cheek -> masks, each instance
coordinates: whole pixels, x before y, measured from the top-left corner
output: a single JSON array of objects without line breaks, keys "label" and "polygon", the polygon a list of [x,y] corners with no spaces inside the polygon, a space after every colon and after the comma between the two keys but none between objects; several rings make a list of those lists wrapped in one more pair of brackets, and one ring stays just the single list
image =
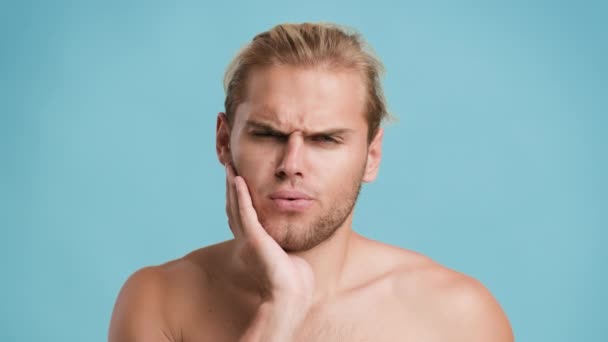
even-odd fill
[{"label": "cheek", "polygon": [[271,156],[267,153],[261,153],[255,149],[242,149],[233,154],[233,160],[237,169],[237,173],[245,179],[254,207],[259,210],[258,215],[264,215],[266,205],[263,199],[272,188],[272,184],[274,175],[274,171]]},{"label": "cheek", "polygon": [[255,163],[258,158],[259,154],[255,147],[248,143],[242,136],[238,138],[234,138],[231,142],[232,161],[239,175],[244,176],[250,173],[250,169],[255,169]]},{"label": "cheek", "polygon": [[344,176],[355,174],[359,176],[360,171],[366,162],[368,152],[367,133],[367,124],[365,121],[363,125],[353,126],[356,127],[352,133],[344,137],[341,145],[335,149],[330,149],[325,153],[332,154],[329,156],[325,156],[325,162],[328,166],[342,174]]},{"label": "cheek", "polygon": [[261,151],[256,148],[241,148],[233,151],[233,161],[238,174],[244,178],[250,187],[261,185],[268,176],[269,175],[273,175],[273,169],[272,154],[267,151]]},{"label": "cheek", "polygon": [[314,172],[317,176],[326,180],[326,185],[331,188],[350,186],[356,181],[360,181],[365,164],[366,158],[362,151],[351,149],[328,155],[323,155],[315,159],[314,163],[316,171]]}]

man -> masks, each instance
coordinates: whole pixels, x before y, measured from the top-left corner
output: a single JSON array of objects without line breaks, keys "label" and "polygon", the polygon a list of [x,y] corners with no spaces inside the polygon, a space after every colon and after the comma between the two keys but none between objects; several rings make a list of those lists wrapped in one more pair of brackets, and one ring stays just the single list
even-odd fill
[{"label": "man", "polygon": [[259,35],[239,53],[227,70],[225,112],[218,114],[216,140],[218,158],[226,169],[226,211],[234,239],[195,251],[180,259],[158,266],[141,269],[129,278],[118,297],[110,326],[109,341],[442,341],[493,342],[514,341],[506,316],[490,293],[476,280],[441,266],[422,255],[367,239],[352,230],[353,209],[362,183],[376,179],[381,157],[383,131],[379,124],[387,114],[379,80],[380,62],[365,49],[360,37],[329,24],[302,24],[298,25],[279,25]]}]

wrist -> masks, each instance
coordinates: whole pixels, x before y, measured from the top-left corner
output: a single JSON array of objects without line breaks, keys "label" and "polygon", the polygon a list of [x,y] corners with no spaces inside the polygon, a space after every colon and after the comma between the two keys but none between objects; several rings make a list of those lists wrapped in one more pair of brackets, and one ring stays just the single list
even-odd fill
[{"label": "wrist", "polygon": [[308,312],[308,307],[302,305],[292,299],[283,298],[280,300],[264,301],[259,306],[248,328],[240,340],[242,342],[251,342],[255,341],[276,342],[292,341],[296,335],[298,328]]},{"label": "wrist", "polygon": [[262,302],[258,308],[256,315],[260,315],[278,324],[293,328],[295,329],[306,316],[310,308],[310,304],[297,298],[291,297],[276,297],[271,300]]}]

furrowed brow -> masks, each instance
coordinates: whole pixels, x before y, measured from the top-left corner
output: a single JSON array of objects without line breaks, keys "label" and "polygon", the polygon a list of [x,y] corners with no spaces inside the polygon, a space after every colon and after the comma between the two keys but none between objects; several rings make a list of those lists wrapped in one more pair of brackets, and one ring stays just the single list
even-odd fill
[{"label": "furrowed brow", "polygon": [[334,129],[329,129],[317,132],[311,132],[307,134],[310,135],[325,135],[330,136],[341,135],[345,135],[353,132],[353,130],[352,129],[344,128],[332,128]]},{"label": "furrowed brow", "polygon": [[[288,135],[291,133],[284,132],[270,124],[253,120],[247,120],[245,124],[247,127],[271,132],[284,135]],[[353,130],[348,128],[331,128],[320,131],[315,132],[309,131],[305,131],[304,134],[308,136],[318,136],[325,135],[330,136],[341,135],[345,135],[349,134],[353,132]]]},{"label": "furrowed brow", "polygon": [[245,124],[246,126],[247,127],[261,130],[280,134],[287,135],[288,133],[283,132],[269,124],[252,120],[247,120]]}]

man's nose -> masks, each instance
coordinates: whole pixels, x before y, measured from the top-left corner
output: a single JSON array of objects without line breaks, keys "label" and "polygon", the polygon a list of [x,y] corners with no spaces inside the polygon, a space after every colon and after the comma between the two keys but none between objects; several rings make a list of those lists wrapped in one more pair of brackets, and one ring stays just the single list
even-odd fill
[{"label": "man's nose", "polygon": [[303,137],[299,134],[291,134],[288,138],[281,152],[280,159],[276,171],[276,176],[282,179],[298,176],[302,177],[303,175],[302,170],[304,146],[304,142]]}]

